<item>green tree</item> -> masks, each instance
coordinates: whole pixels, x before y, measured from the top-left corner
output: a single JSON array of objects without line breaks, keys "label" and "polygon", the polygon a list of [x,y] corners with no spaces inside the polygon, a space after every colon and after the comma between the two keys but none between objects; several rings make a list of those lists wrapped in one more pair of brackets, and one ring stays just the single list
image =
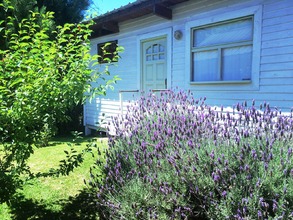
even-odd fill
[{"label": "green tree", "polygon": [[[13,14],[19,22],[23,19],[28,17],[31,11],[39,11],[39,12],[44,10],[44,7],[48,11],[54,12],[54,20],[56,23],[56,25],[62,25],[66,23],[77,23],[83,20],[86,11],[92,3],[92,0],[11,0],[11,6],[14,6]],[[0,16],[3,20],[3,13],[0,13]],[[0,0],[0,3],[4,3],[6,1]],[[2,12],[3,8],[0,12]]]},{"label": "green tree", "polygon": [[[18,31],[20,20],[30,17],[30,11],[38,12],[42,14],[46,11],[50,11],[54,12],[54,17],[50,25],[51,32],[55,29],[57,25],[62,25],[66,23],[77,23],[83,20],[85,12],[88,8],[91,3],[91,0],[11,0],[11,4],[14,8],[9,14],[0,9],[0,20],[2,17],[3,21],[7,16],[14,16],[15,18],[13,27],[10,27],[11,30],[14,29],[14,32]],[[69,120],[65,122],[58,122],[58,134],[69,134],[72,130],[83,131],[82,123],[83,113],[83,108],[81,104],[72,107],[67,113]],[[7,46],[7,42],[5,42],[4,37],[0,35],[0,48],[5,49]],[[41,24],[41,20],[37,23]]]},{"label": "green tree", "polygon": [[10,12],[15,16],[15,17],[18,23],[19,22],[23,19],[29,17],[30,13],[30,11],[34,10],[34,9],[36,5],[36,1],[34,0],[11,0],[11,4],[14,8],[14,10]]},{"label": "green tree", "polygon": [[[20,175],[24,173],[30,173],[26,163],[33,151],[34,147],[38,145],[41,140],[53,134],[56,121],[62,121],[67,110],[94,94],[105,94],[107,88],[117,81],[118,77],[109,77],[103,82],[104,76],[110,73],[106,69],[99,72],[98,57],[90,55],[89,50],[90,22],[86,24],[66,24],[62,26],[57,26],[53,34],[53,39],[49,36],[53,13],[49,12],[43,14],[32,12],[29,17],[20,21],[16,33],[13,29],[16,17],[8,15],[4,20],[0,20],[0,25],[6,23],[0,30],[7,45],[7,49],[0,49],[0,175],[0,185],[5,187],[0,187],[0,202],[8,199],[20,185]],[[8,14],[12,14],[14,9],[9,0],[4,0],[4,4],[0,4],[1,8]],[[95,86],[92,86],[93,81]]]},{"label": "green tree", "polygon": [[38,8],[43,8],[41,7],[45,6],[47,11],[51,11],[55,13],[54,15],[54,19],[57,25],[62,25],[66,23],[77,23],[81,21],[84,17],[85,12],[88,8],[92,2],[91,0],[37,0]]},{"label": "green tree", "polygon": [[[0,28],[9,28],[11,32],[12,32],[16,33],[19,29],[19,24],[23,19],[27,19],[30,15],[30,12],[33,11],[41,13],[45,13],[45,7],[36,8],[37,2],[36,0],[10,0],[9,5],[9,7],[13,7],[13,10],[9,10],[7,1],[1,0],[0,0],[0,4],[4,4],[6,6],[4,7],[0,7],[0,20],[6,21],[7,16],[8,17],[13,17],[13,23],[8,24],[7,22],[2,22],[4,23],[0,24]],[[0,49],[4,49],[7,48],[7,43],[5,40],[4,32],[0,32]],[[52,19],[51,24],[51,28],[53,31],[54,27],[54,22]],[[41,21],[38,21],[39,24],[41,24]],[[38,18],[41,19],[41,16]]]},{"label": "green tree", "polygon": [[[30,15],[30,11],[38,12],[42,14],[48,11],[54,12],[54,17],[51,23],[51,29],[53,30],[55,25],[63,25],[66,23],[78,23],[83,20],[86,11],[92,3],[92,0],[11,0],[10,4],[14,9],[7,13],[4,8],[0,8],[0,19],[3,20],[8,16],[12,16],[15,18],[14,23],[14,29],[18,30],[18,25],[22,19],[28,18]],[[6,45],[4,41],[4,37],[0,34],[0,48],[3,49]],[[5,4],[6,1],[0,0],[0,4]],[[2,24],[2,27],[6,25]]]}]

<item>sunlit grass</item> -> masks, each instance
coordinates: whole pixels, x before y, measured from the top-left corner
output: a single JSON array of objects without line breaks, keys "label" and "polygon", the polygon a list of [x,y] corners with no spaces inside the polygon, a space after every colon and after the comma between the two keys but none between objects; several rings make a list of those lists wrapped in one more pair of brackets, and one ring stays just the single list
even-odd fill
[{"label": "sunlit grass", "polygon": [[[48,177],[41,176],[37,178],[26,180],[22,190],[18,190],[17,201],[12,204],[12,208],[10,208],[5,204],[0,205],[0,219],[15,219],[14,217],[21,215],[28,216],[24,219],[35,219],[37,218],[50,219],[54,212],[54,216],[58,216],[58,213],[62,214],[62,219],[66,219],[66,213],[64,213],[64,207],[69,201],[71,199],[79,195],[80,192],[86,188],[84,181],[89,178],[89,170],[97,158],[96,152],[94,151],[95,158],[90,153],[86,154],[85,159],[82,165],[78,167],[71,173],[67,176],[46,176]],[[64,151],[70,151],[72,146],[77,152],[81,152],[94,139],[86,138],[74,142],[69,138],[59,138],[51,141],[48,147],[36,148],[34,153],[29,160],[28,163],[31,169],[32,173],[37,174],[48,173],[53,168],[58,169],[59,161],[65,159],[66,155]],[[22,206],[22,202],[23,200],[23,204],[29,201],[40,206],[51,214],[47,216],[43,213],[32,213],[32,210],[27,210],[28,213],[24,213],[25,211],[23,208],[14,206]],[[102,138],[94,140],[102,150],[107,147],[107,140]],[[78,210],[72,210],[72,212],[78,212]],[[12,214],[16,216],[11,217]],[[40,212],[38,209],[36,212]]]}]

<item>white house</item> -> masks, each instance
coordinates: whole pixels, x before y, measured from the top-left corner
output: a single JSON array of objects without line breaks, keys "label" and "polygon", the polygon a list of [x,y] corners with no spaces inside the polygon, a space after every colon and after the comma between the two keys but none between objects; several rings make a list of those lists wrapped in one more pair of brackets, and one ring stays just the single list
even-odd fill
[{"label": "white house", "polygon": [[117,65],[110,68],[110,72],[121,77],[114,91],[109,91],[106,97],[98,97],[84,106],[84,122],[87,134],[92,129],[97,127],[104,115],[108,117],[119,114],[125,105],[125,101],[137,98],[141,90],[148,91],[152,89],[166,89],[179,88],[193,91],[196,97],[207,97],[207,104],[230,106],[239,102],[255,100],[258,105],[264,101],[269,102],[271,106],[276,106],[284,111],[289,111],[293,105],[293,0],[137,0],[137,1],[95,18],[94,33],[91,40],[91,53],[96,54],[101,46],[107,42],[117,43],[125,48]]}]

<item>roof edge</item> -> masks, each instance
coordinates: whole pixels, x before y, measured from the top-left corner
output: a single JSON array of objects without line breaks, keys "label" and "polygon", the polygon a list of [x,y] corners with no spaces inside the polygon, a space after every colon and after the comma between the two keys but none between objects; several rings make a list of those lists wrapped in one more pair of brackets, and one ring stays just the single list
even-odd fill
[{"label": "roof edge", "polygon": [[185,2],[190,0],[139,0],[128,4],[119,8],[97,17],[93,18],[94,24],[92,27],[93,32],[91,38],[101,37],[109,34],[118,33],[119,31],[119,23],[151,14],[170,20],[172,19],[172,6]]}]

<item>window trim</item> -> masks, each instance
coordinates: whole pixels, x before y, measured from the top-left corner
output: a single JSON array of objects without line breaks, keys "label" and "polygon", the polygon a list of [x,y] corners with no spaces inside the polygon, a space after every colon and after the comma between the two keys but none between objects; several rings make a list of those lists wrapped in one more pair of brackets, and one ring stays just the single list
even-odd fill
[{"label": "window trim", "polygon": [[[215,15],[200,19],[196,19],[192,21],[186,23],[186,55],[187,59],[186,84],[194,87],[198,90],[259,90],[260,61],[261,37],[262,10],[262,8],[260,5],[251,7],[224,13],[220,10],[216,10],[210,13]],[[250,80],[228,81],[201,81],[199,82],[193,81],[193,70],[192,72],[193,64],[193,31],[197,29],[202,27],[213,26],[218,24],[246,18],[247,17],[253,17],[253,22],[252,59],[252,65],[251,78]]]}]

